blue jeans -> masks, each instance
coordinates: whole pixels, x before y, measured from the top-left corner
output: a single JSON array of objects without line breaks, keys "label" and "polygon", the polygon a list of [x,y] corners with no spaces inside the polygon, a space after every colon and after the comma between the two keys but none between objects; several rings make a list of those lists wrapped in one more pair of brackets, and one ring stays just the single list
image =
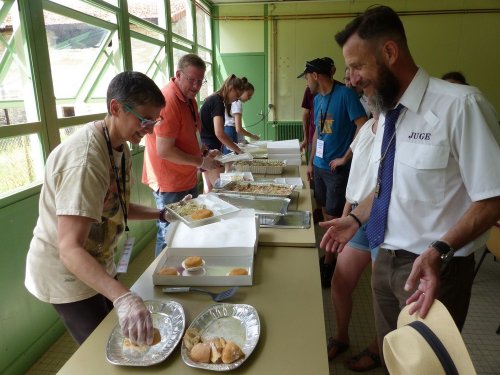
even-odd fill
[{"label": "blue jeans", "polygon": [[[224,131],[231,139],[234,143],[238,143],[238,136],[236,130],[237,129],[233,126],[224,126]],[[228,154],[232,152],[232,150],[228,149],[224,144],[223,147],[223,154]]]},{"label": "blue jeans", "polygon": [[[197,185],[191,189],[186,191],[176,192],[152,192],[155,199],[157,208],[161,209],[167,204],[174,203],[179,201],[183,199],[187,194],[191,194],[193,198],[196,198],[198,195]],[[166,245],[165,235],[169,222],[161,222],[157,219],[157,237],[155,249],[155,257],[158,256]]]}]

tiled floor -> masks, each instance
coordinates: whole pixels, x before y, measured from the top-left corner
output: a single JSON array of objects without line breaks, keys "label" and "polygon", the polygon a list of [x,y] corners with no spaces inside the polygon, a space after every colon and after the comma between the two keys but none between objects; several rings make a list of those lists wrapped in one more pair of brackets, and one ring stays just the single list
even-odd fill
[{"label": "tiled floor", "polygon": [[[478,375],[491,375],[500,373],[500,335],[496,334],[496,330],[500,322],[500,261],[494,262],[493,257],[488,254],[474,282],[471,304],[466,324],[463,331],[464,340],[469,350]],[[370,282],[370,268],[366,269],[354,294],[354,309],[350,327],[351,345],[350,349],[330,364],[330,374],[340,375],[353,373],[344,366],[343,361],[351,355],[360,352],[375,335],[372,314]],[[40,375],[55,374],[76,349],[76,345],[68,334],[64,334],[49,350],[27,373],[33,375]],[[153,259],[154,248],[152,244],[133,260],[129,268],[129,272],[120,278],[126,285],[131,285],[150,263]],[[324,289],[323,294],[327,337],[334,334],[334,317],[330,299],[330,289]],[[371,374],[384,374],[381,368],[367,372]]]}]

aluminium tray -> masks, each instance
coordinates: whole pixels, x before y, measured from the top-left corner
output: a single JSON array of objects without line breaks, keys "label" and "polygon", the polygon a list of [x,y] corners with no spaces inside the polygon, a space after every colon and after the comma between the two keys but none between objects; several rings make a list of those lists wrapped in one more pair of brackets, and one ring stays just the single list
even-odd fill
[{"label": "aluminium tray", "polygon": [[187,349],[183,342],[181,346],[181,357],[185,364],[191,367],[214,371],[227,371],[235,369],[241,365],[251,354],[257,345],[260,335],[260,321],[259,316],[256,310],[253,306],[245,304],[235,304],[224,303],[212,305],[198,315],[191,324],[189,328],[194,328],[200,332],[202,339],[206,340],[211,338],[220,337],[235,342],[244,352],[245,356],[230,364],[218,363],[206,363],[196,362],[191,359]]},{"label": "aluminium tray", "polygon": [[[213,192],[218,193],[232,194],[245,195],[258,196],[281,197],[288,197],[293,193],[294,185],[272,183],[262,182],[248,182],[232,181],[220,187],[214,186]],[[263,187],[263,192],[241,191],[241,189],[245,187]],[[272,191],[266,192],[265,189],[266,187],[270,188],[277,187],[282,190],[273,192]]]},{"label": "aluminium tray", "polygon": [[310,228],[311,224],[311,215],[310,211],[290,211],[285,215],[281,216],[260,214],[258,215],[260,227],[269,228],[298,229],[306,229]]},{"label": "aluminium tray", "polygon": [[279,215],[286,215],[291,199],[286,197],[278,197],[256,196],[232,194],[217,193],[218,197],[230,204],[241,209],[250,208],[255,210],[256,214]]},{"label": "aluminium tray", "polygon": [[159,343],[148,348],[145,352],[141,353],[128,354],[123,351],[123,344],[124,338],[119,324],[115,325],[111,333],[106,346],[106,357],[109,362],[116,365],[131,366],[150,366],[164,361],[173,351],[180,341],[185,329],[185,314],[182,305],[174,301],[170,301],[149,300],[143,302],[151,314],[153,325],[160,331],[161,339]]}]

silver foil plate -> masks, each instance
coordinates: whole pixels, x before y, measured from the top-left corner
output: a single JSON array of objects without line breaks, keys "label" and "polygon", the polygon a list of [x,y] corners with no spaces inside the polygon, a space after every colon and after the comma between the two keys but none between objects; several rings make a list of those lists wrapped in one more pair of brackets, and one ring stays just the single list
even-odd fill
[{"label": "silver foil plate", "polygon": [[131,366],[150,366],[164,361],[173,351],[181,339],[185,328],[185,316],[184,311],[181,305],[174,301],[162,301],[150,300],[144,302],[151,314],[153,322],[153,326],[160,331],[161,339],[160,343],[150,347],[143,352],[133,353],[124,353],[123,346],[124,337],[121,332],[121,328],[119,324],[114,327],[111,333],[106,346],[106,357],[109,362],[116,365]]},{"label": "silver foil plate", "polygon": [[233,341],[241,348],[245,355],[244,357],[230,364],[224,364],[202,363],[191,360],[187,349],[183,342],[181,348],[181,355],[183,360],[188,366],[215,371],[227,371],[232,370],[240,366],[251,354],[256,346],[260,336],[260,322],[258,314],[256,310],[253,306],[245,304],[216,304],[208,308],[197,316],[191,324],[189,328],[193,328],[198,330],[204,340],[217,337],[223,337],[224,339]]},{"label": "silver foil plate", "polygon": [[232,194],[217,193],[219,198],[241,209],[246,208],[254,209],[257,214],[280,215],[286,214],[291,200],[290,198],[282,197],[276,197],[256,196]]},{"label": "silver foil plate", "polygon": [[[218,186],[214,185],[213,192],[216,193],[232,194],[243,195],[258,196],[281,197],[288,197],[293,193],[294,185],[283,184],[262,182],[254,181],[232,181],[222,186]],[[246,185],[262,187],[269,187],[276,186],[281,188],[285,191],[278,193],[268,193],[252,192],[240,191],[236,190],[238,185]]]}]

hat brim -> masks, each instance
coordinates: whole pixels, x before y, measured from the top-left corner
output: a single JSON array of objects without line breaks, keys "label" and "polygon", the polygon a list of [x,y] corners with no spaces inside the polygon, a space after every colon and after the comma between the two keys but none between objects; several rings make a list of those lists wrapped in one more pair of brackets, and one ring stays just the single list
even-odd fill
[{"label": "hat brim", "polygon": [[304,76],[306,76],[304,75],[308,72],[305,70],[304,72],[297,76],[297,78],[302,78]]},{"label": "hat brim", "polygon": [[[398,329],[388,334],[384,340],[384,358],[389,370],[393,364],[397,369],[399,364],[393,363],[406,357],[403,353],[394,353],[398,351],[398,345],[394,346],[395,342],[391,343],[396,334],[405,335],[407,340],[408,335],[414,335],[419,341],[423,340],[418,332],[412,328],[405,326],[414,321],[421,321],[427,325],[441,341],[447,350],[460,373],[469,374],[476,374],[475,370],[462,337],[451,316],[447,309],[439,300],[435,300],[432,305],[427,315],[423,320],[417,312],[411,315],[407,312],[412,305],[407,305],[399,314],[397,325]],[[400,361],[404,366],[408,366],[409,363],[406,358],[406,364]],[[427,352],[427,345],[425,342],[421,347],[425,347]],[[414,345],[411,349],[414,353],[416,349]],[[385,344],[387,340],[387,349]]]}]

